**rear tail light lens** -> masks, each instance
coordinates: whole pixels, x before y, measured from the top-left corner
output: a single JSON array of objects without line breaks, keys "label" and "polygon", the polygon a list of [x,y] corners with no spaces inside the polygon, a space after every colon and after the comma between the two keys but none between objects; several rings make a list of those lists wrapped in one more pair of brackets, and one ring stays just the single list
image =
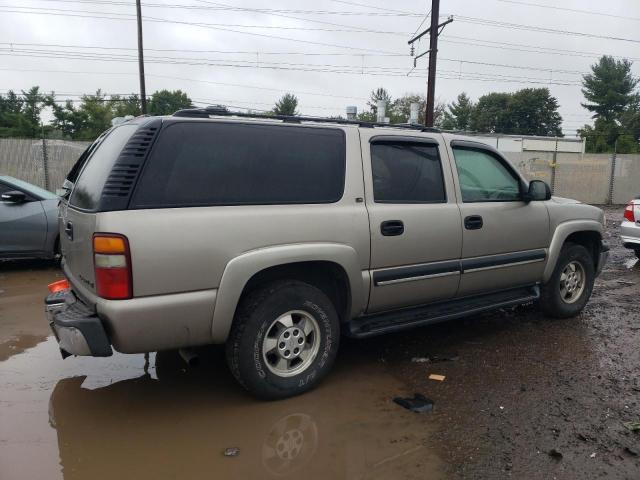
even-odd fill
[{"label": "rear tail light lens", "polygon": [[127,299],[132,298],[132,285],[131,264],[129,247],[127,239],[123,235],[113,234],[95,234],[93,238],[94,265],[95,269],[96,291],[99,296],[106,299]]},{"label": "rear tail light lens", "polygon": [[636,221],[634,213],[634,202],[629,202],[626,207],[624,211],[624,219],[625,219],[631,222],[635,222]]}]

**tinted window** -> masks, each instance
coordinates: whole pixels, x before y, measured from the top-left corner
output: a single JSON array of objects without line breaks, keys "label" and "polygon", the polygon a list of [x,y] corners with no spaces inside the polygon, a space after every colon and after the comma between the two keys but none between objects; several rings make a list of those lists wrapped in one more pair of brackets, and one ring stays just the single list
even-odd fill
[{"label": "tinted window", "polygon": [[454,148],[454,153],[462,195],[463,202],[502,201],[515,201],[521,199],[520,188],[520,181],[506,165],[493,155],[484,151]]},{"label": "tinted window", "polygon": [[415,143],[388,143],[375,143],[371,145],[371,158],[375,201],[385,203],[436,203],[445,202],[446,198],[442,172],[442,168],[436,145],[431,145]]},{"label": "tinted window", "polygon": [[115,127],[97,147],[85,163],[87,163],[82,170],[70,198],[70,204],[83,209],[94,210],[98,205],[103,188],[114,164],[126,143],[132,135],[137,130],[138,125],[129,124]]},{"label": "tinted window", "polygon": [[343,131],[337,129],[238,124],[184,122],[170,125],[163,130],[157,141],[134,196],[133,205],[137,208],[212,205],[311,203],[329,203],[341,199],[344,187],[345,163],[345,144]]}]

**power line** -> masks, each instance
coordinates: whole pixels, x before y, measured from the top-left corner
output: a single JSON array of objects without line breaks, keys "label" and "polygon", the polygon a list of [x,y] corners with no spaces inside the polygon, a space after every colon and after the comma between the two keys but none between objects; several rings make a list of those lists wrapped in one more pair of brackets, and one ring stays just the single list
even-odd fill
[{"label": "power line", "polygon": [[510,0],[496,0],[500,2],[532,7],[536,7],[576,13],[586,14],[600,16],[622,19],[636,21],[640,21],[640,18],[636,17],[631,17],[620,15],[616,15],[602,12],[598,12],[589,10],[575,9],[571,8],[540,4],[536,3],[531,3],[522,1]]},{"label": "power line", "polygon": [[556,29],[531,25],[526,25],[493,20],[474,17],[459,16],[455,16],[456,21],[473,24],[497,27],[518,30],[524,30],[545,33],[572,36],[594,38],[599,39],[620,41],[634,43],[640,43],[640,40],[627,38],[573,31]]},{"label": "power line", "polygon": [[[315,10],[293,9],[277,9],[246,7],[241,7],[213,2],[207,2],[203,0],[197,0],[212,6],[206,7],[200,5],[155,3],[143,3],[142,6],[149,8],[172,8],[196,10],[210,10],[233,11],[264,13],[289,13],[309,15],[326,15],[349,16],[375,16],[421,17],[423,13],[396,10],[385,12],[372,12],[333,10]],[[42,2],[67,3],[124,6],[130,6],[130,3],[126,1],[108,0],[36,0]]]},{"label": "power line", "polygon": [[[131,60],[135,56],[117,53],[98,53],[78,51],[78,52],[71,51],[30,48],[25,48],[21,45],[28,46],[33,44],[15,44],[0,41],[0,45],[8,45],[9,47],[0,47],[0,51],[18,55],[25,54],[48,54],[48,55],[82,59],[87,58],[102,58],[112,61],[120,60],[125,61]],[[441,60],[455,63],[496,67],[520,70],[541,71],[553,73],[572,75],[583,75],[590,72],[546,68],[537,66],[514,65],[497,63],[467,60],[456,58],[441,57]],[[312,63],[294,63],[278,61],[274,64],[316,67],[348,68],[357,71],[391,69],[395,71],[403,70],[402,67],[382,66],[373,65],[369,66],[362,66],[338,64]],[[148,56],[149,59],[162,60],[169,62],[187,63],[196,62],[212,62],[227,61],[226,59],[208,58],[157,56]],[[265,64],[266,66],[275,62],[262,61],[258,60],[250,60],[244,59],[228,61],[254,65]],[[88,50],[101,49],[111,49],[132,51],[136,49],[123,47],[100,47],[90,46]],[[60,46],[65,48],[85,49],[81,46]],[[38,46],[50,47],[45,44],[34,44]],[[157,49],[149,49],[149,51],[165,51]],[[202,53],[202,51],[186,51],[194,53]],[[245,53],[258,54],[258,52],[242,52]],[[174,52],[183,50],[169,50]],[[50,45],[55,48],[58,45]],[[542,78],[538,80],[548,80]]]},{"label": "power line", "polygon": [[[208,24],[167,19],[145,16],[145,22],[152,22],[178,24],[198,27],[247,35],[284,40],[290,42],[294,42],[315,45],[333,47],[366,52],[387,53],[395,54],[396,52],[345,45],[325,43],[280,36],[257,33],[255,32],[241,31]],[[0,10],[6,13],[33,14],[40,15],[48,15],[69,17],[90,18],[94,18],[104,20],[135,20],[135,17],[109,17],[110,13],[106,12],[87,12],[90,13],[96,13],[101,15],[82,14],[82,10],[77,13],[58,13],[50,11],[36,12],[13,10]],[[62,10],[66,12],[74,12],[70,10]],[[128,15],[126,14],[116,14],[119,15]]]}]

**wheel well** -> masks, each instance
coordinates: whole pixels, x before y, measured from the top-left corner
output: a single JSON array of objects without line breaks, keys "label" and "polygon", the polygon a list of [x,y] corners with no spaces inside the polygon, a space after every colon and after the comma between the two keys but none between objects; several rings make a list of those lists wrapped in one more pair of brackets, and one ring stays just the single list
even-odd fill
[{"label": "wheel well", "polygon": [[314,286],[327,295],[334,305],[341,321],[349,320],[351,305],[351,296],[349,280],[345,271],[340,265],[327,261],[308,261],[279,265],[265,269],[253,275],[244,288],[239,301],[242,302],[245,296],[256,288],[267,283],[277,280],[288,279],[298,280]]},{"label": "wheel well", "polygon": [[579,232],[575,232],[569,235],[565,241],[565,244],[568,243],[578,244],[584,246],[590,253],[594,262],[594,267],[597,268],[600,255],[601,245],[601,237],[599,233],[594,231],[581,231]]}]

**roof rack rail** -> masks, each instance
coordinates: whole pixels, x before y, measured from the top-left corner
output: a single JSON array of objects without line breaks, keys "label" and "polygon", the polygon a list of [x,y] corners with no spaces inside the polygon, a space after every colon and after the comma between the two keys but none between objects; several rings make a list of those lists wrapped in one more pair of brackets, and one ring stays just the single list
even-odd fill
[{"label": "roof rack rail", "polygon": [[439,133],[440,129],[429,127],[425,127],[420,124],[402,123],[404,124],[393,124],[336,118],[315,117],[307,116],[296,116],[280,115],[260,113],[250,113],[236,112],[228,110],[226,106],[221,105],[209,106],[211,107],[183,109],[173,113],[174,117],[208,118],[211,116],[231,116],[245,118],[272,119],[281,120],[286,123],[316,122],[317,123],[330,123],[344,125],[353,125],[367,128],[382,127],[406,129],[417,131]]}]

